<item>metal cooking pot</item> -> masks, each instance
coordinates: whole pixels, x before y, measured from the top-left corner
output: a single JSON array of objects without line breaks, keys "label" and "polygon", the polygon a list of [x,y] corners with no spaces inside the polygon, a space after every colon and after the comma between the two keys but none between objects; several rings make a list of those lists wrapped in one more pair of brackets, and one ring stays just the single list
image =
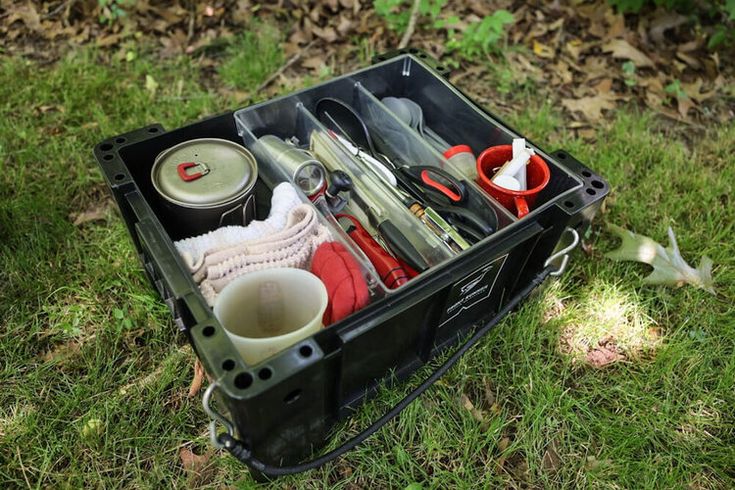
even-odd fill
[{"label": "metal cooking pot", "polygon": [[165,150],[156,157],[151,172],[152,184],[167,206],[175,212],[181,221],[187,223],[187,228],[191,235],[200,234],[225,225],[246,225],[255,215],[255,203],[253,192],[258,173],[256,160],[246,148],[228,140],[212,138],[203,138],[183,142]]}]

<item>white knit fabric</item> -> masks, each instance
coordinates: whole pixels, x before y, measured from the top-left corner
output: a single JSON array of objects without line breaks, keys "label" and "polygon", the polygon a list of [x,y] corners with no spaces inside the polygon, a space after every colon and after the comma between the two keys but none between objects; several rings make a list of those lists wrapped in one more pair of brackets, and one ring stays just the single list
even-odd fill
[{"label": "white knit fabric", "polygon": [[284,181],[274,188],[271,200],[271,208],[268,218],[262,221],[252,221],[246,226],[225,226],[205,234],[181,240],[174,243],[177,249],[191,270],[195,270],[201,267],[204,257],[207,253],[249,240],[255,240],[282,230],[286,224],[288,213],[302,203],[293,185]]},{"label": "white knit fabric", "polygon": [[197,267],[192,269],[194,278],[209,306],[213,305],[219,292],[236,277],[253,271],[271,268],[290,267],[308,269],[313,253],[319,245],[332,239],[326,226],[320,224],[315,210],[310,204],[299,204],[287,214],[285,226],[282,230],[251,240],[246,240],[236,244],[206,251],[202,256]]}]

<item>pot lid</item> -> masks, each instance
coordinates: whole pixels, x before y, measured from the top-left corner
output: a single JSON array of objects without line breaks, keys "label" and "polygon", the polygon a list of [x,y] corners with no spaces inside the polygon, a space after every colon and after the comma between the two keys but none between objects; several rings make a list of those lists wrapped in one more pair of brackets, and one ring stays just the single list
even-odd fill
[{"label": "pot lid", "polygon": [[170,148],[158,155],[151,172],[152,183],[158,192],[166,199],[182,206],[206,208],[224,204],[240,197],[252,189],[257,178],[257,164],[252,154],[245,148],[231,141],[213,138],[206,138],[186,141]]}]

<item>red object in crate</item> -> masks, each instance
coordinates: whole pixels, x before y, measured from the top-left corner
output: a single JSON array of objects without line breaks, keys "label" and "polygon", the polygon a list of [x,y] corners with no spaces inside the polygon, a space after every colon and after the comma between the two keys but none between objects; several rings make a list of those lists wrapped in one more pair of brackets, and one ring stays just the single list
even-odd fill
[{"label": "red object in crate", "polygon": [[520,219],[528,214],[534,205],[540,191],[544,189],[550,180],[550,170],[545,161],[539,155],[532,155],[526,167],[528,191],[517,191],[498,186],[491,180],[498,169],[505,163],[513,158],[512,145],[498,145],[485,150],[477,157],[477,170],[478,176],[477,181],[481,186],[507,209],[515,213]]}]

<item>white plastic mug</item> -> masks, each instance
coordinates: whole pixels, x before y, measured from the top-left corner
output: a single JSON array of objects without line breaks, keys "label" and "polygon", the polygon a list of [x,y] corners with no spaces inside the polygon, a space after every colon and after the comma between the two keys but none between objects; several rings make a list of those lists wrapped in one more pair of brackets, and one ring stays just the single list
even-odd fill
[{"label": "white plastic mug", "polygon": [[214,313],[243,358],[249,365],[254,365],[318,331],[322,326],[322,317],[327,307],[328,299],[326,288],[319,278],[307,271],[293,268],[276,268],[252,272],[235,279],[222,290],[215,301]]}]

